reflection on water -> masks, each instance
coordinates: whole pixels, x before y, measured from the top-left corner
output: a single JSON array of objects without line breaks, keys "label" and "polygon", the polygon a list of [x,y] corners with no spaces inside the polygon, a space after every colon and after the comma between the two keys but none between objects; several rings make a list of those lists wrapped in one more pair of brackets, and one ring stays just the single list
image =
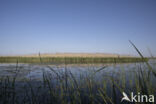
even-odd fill
[{"label": "reflection on water", "polygon": [[85,76],[93,74],[95,72],[101,68],[105,66],[107,67],[99,72],[101,73],[99,73],[97,71],[96,76],[98,76],[99,77],[106,74],[106,75],[110,75],[110,77],[113,73],[117,73],[119,74],[122,70],[123,69],[128,72],[138,71],[136,67],[140,66],[136,64],[119,64],[115,65],[101,64],[93,64],[95,65],[90,64],[86,64],[76,65],[78,64],[72,65],[41,65],[23,64],[18,64],[18,66],[15,64],[0,64],[0,77],[10,76],[14,76],[18,71],[18,78],[16,79],[29,78],[30,78],[34,80],[42,80],[43,78],[43,72],[50,73],[50,74],[54,74],[54,72],[48,67],[50,67],[54,70],[59,73],[64,73],[66,68],[67,71],[70,71],[75,77],[79,77],[80,75]]},{"label": "reflection on water", "polygon": [[[140,68],[141,66],[143,71],[148,71],[148,68],[142,63],[132,63],[130,64],[82,64],[62,65],[64,64],[58,65],[41,65],[23,64],[18,64],[18,66],[15,64],[0,64],[0,78],[9,76],[10,77],[14,77],[17,73],[17,81],[21,81],[26,79],[30,79],[34,81],[42,81],[43,79],[43,73],[45,73],[53,76],[54,77],[59,77],[55,74],[57,73],[61,76],[62,75],[67,71],[67,74],[72,73],[76,79],[77,77],[78,81],[81,76],[86,77],[91,76],[93,75],[96,80],[100,81],[101,78],[105,78],[110,77],[118,78],[124,74],[125,74],[125,78],[128,80],[131,79],[132,81],[135,75],[134,73],[136,73],[140,71]],[[101,69],[101,70],[97,72],[100,68]],[[153,76],[152,73],[151,76]],[[105,67],[102,69],[101,68]],[[50,69],[52,68],[53,70]],[[151,62],[153,62],[152,60]]]},{"label": "reflection on water", "polygon": [[[64,96],[68,98],[64,98],[67,102],[71,103],[70,96],[69,98],[68,93],[71,96],[75,96],[71,94],[78,89],[80,94],[83,93],[80,97],[81,101],[85,103],[90,103],[90,93],[91,93],[96,97],[98,98],[99,91],[106,89],[105,90],[105,94],[113,100],[114,98],[114,87],[112,86],[116,86],[115,90],[115,94],[116,96],[114,101],[118,104],[119,104],[122,96],[120,91],[122,88],[125,92],[129,92],[132,91],[137,92],[137,90],[144,90],[142,89],[137,89],[137,84],[144,83],[144,75],[146,78],[150,77],[148,81],[150,81],[150,85],[149,85],[152,91],[156,88],[155,81],[156,83],[156,79],[154,76],[151,72],[149,73],[148,67],[143,63],[131,63],[127,64],[87,64],[77,65],[79,64],[66,65],[60,64],[62,65],[49,65],[21,64],[15,65],[17,64],[0,64],[0,79],[6,78],[9,77],[9,82],[15,78],[16,77],[15,89],[16,93],[16,98],[21,104],[23,101],[23,99],[27,99],[25,94],[32,97],[32,90],[29,88],[33,88],[33,93],[39,94],[36,99],[38,99],[40,103],[44,103],[53,102],[49,99],[51,99],[49,91],[49,86],[52,86],[53,91],[52,92],[56,94],[54,97],[59,96],[58,98],[53,98],[58,100],[54,103],[61,103],[59,102],[60,96],[64,93],[68,95],[63,95]],[[155,61],[150,61],[150,63],[154,70],[155,70]],[[0,87],[4,88],[3,87],[2,83],[6,82],[1,81],[0,83]],[[3,90],[0,90],[0,96],[2,96],[2,91],[4,94]],[[99,99],[99,102],[103,102],[103,99]],[[34,99],[30,99],[26,102],[32,101]],[[47,98],[42,97],[47,95]],[[2,103],[4,98],[0,99],[2,100],[1,104]],[[48,84],[49,82],[47,81],[50,81],[50,85]],[[9,104],[11,104],[11,99],[10,102]],[[143,74],[143,76],[140,75]],[[61,89],[63,89],[63,93],[62,90]]]}]

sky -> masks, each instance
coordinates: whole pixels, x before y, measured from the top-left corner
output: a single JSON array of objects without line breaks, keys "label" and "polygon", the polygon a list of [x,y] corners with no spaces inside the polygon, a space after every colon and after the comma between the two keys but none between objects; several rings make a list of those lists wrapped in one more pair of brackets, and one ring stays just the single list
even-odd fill
[{"label": "sky", "polygon": [[134,55],[138,54],[129,42],[130,39],[137,47],[141,51],[144,56],[149,56],[151,52],[155,57],[156,53],[156,1],[154,0],[0,0],[0,55],[16,55],[20,54],[45,53],[69,52],[78,53],[112,53]]}]

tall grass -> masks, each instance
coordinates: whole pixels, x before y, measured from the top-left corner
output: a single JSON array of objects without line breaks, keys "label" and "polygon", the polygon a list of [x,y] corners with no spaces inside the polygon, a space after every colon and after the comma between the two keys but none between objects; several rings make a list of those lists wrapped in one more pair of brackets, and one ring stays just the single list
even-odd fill
[{"label": "tall grass", "polygon": [[141,59],[143,58],[133,57],[125,57],[119,58],[121,57],[116,58],[112,57],[108,58],[104,57],[42,57],[42,59],[39,57],[40,58],[36,57],[0,57],[0,63],[16,63],[17,60],[17,58],[20,63],[41,63],[42,60],[42,63],[47,64],[58,64],[56,63],[65,64],[63,63],[70,64],[86,64],[91,63],[89,64],[104,63],[123,63],[138,62],[148,61],[148,58],[144,58],[144,60]]},{"label": "tall grass", "polygon": [[[42,58],[39,53],[39,58],[18,58],[18,62],[16,59],[16,72],[17,72],[13,78],[9,77],[10,76],[0,78],[0,103],[5,104],[112,104],[129,103],[127,102],[121,102],[122,94],[123,91],[127,93],[131,92],[145,94],[147,95],[152,94],[156,94],[156,86],[152,83],[153,77],[156,81],[155,71],[156,66],[152,67],[147,61],[148,59],[144,58],[143,56],[133,43],[131,42],[132,45],[140,55],[142,58]],[[64,63],[64,71],[60,72],[49,65],[45,65],[52,73],[48,73],[43,69],[42,81],[36,81],[29,79],[21,82],[16,80],[20,71],[18,64],[20,62],[35,62],[43,64],[47,62],[54,63],[60,62]],[[90,69],[90,74],[88,75],[83,74],[78,76],[74,75],[68,68],[68,63],[96,63],[103,62],[101,63],[110,62],[114,62],[114,70],[117,68],[116,63],[119,62],[128,62],[132,61],[132,60],[136,62],[141,61],[145,63],[136,64],[135,69],[131,72],[127,71],[125,67],[120,66],[119,72],[109,72],[109,66],[104,66],[98,69],[92,71]],[[11,58],[12,57],[6,58],[1,59],[1,62],[14,62],[17,57]],[[102,74],[100,78],[97,75]],[[128,74],[128,79],[127,77]]]},{"label": "tall grass", "polygon": [[[85,74],[78,77],[77,77],[69,70],[68,69],[68,65],[63,73],[59,73],[56,69],[51,69],[53,68],[49,67],[49,70],[51,70],[53,74],[47,73],[46,70],[43,74],[43,80],[38,82],[30,79],[25,81],[19,82],[18,81],[14,82],[9,77],[1,78],[0,85],[0,103],[5,104],[18,104],[16,103],[23,104],[120,104],[120,101],[122,97],[122,93],[123,91],[127,93],[131,92],[145,94],[149,95],[150,94],[155,94],[155,88],[156,86],[153,85],[152,81],[147,79],[148,75],[147,71],[141,67],[136,67],[137,72],[131,72],[132,76],[128,78],[130,79],[126,79],[125,74],[127,74],[127,71],[123,71],[122,73],[115,72],[108,76],[107,67],[103,68],[103,67],[94,72],[93,73],[86,76]],[[102,74],[103,72],[103,74],[102,78],[98,79],[97,78],[98,74]],[[132,79],[133,83],[134,84],[129,83]],[[122,68],[121,71],[123,70]],[[115,76],[120,76],[118,77]]]}]

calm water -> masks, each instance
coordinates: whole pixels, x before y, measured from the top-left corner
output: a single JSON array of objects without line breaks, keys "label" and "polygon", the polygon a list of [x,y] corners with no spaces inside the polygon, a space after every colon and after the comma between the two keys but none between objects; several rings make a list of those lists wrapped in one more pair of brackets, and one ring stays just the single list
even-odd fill
[{"label": "calm water", "polygon": [[[130,63],[128,64],[90,64],[81,64],[63,65],[42,65],[24,64],[17,64],[19,65],[13,64],[0,64],[0,78],[9,76],[10,77],[14,77],[17,73],[17,81],[21,81],[26,79],[30,79],[36,81],[42,81],[43,77],[43,73],[46,73],[46,75],[52,75],[54,78],[58,76],[56,74],[57,72],[60,76],[64,76],[66,70],[67,74],[72,73],[74,76],[75,77],[79,79],[79,78],[83,76],[83,77],[94,76],[95,79],[99,80],[105,76],[105,77],[108,76],[118,78],[124,74],[125,74],[125,77],[130,79],[134,77],[134,73],[136,72],[136,73],[140,71],[139,68],[141,67],[143,71],[148,71],[148,69],[145,64],[141,63]],[[152,63],[153,67],[155,67],[155,63],[153,61],[149,62]],[[100,69],[101,69],[100,71],[96,72],[96,71]]]},{"label": "calm water", "polygon": [[[156,79],[153,75],[152,73],[148,73],[149,70],[148,70],[147,66],[143,63],[131,63],[127,64],[85,64],[77,65],[79,64],[67,65],[47,65],[27,64],[17,64],[19,65],[13,64],[0,64],[0,79],[6,78],[9,77],[11,81],[16,75],[16,82],[15,86],[16,86],[15,90],[16,92],[16,99],[18,99],[18,102],[22,103],[25,98],[25,97],[28,92],[28,96],[32,96],[31,91],[29,88],[29,83],[25,82],[25,81],[29,80],[31,84],[34,89],[34,92],[38,94],[37,99],[42,101],[38,101],[42,103],[46,103],[46,101],[50,100],[50,97],[44,98],[42,97],[45,96],[49,96],[48,89],[47,89],[42,85],[44,85],[43,80],[45,76],[50,80],[52,85],[55,90],[56,92],[57,90],[56,90],[59,85],[60,88],[60,83],[59,81],[63,80],[64,82],[63,81],[64,85],[66,82],[70,87],[72,78],[73,76],[81,88],[83,95],[84,93],[83,98],[88,99],[85,103],[89,103],[89,89],[88,91],[86,82],[90,81],[94,85],[92,90],[94,94],[97,94],[100,87],[102,88],[105,86],[104,83],[106,84],[106,91],[107,95],[111,98],[113,97],[112,94],[112,79],[117,82],[117,84],[121,86],[125,85],[125,91],[134,91],[135,93],[136,88],[135,84],[136,78],[140,73],[141,71],[144,73],[149,74],[152,88],[156,88]],[[116,96],[117,102],[117,104],[120,104],[121,98],[122,97],[121,93],[117,90],[116,89],[117,98]],[[156,69],[156,65],[155,61],[151,60],[150,59],[150,63],[154,70]],[[13,102],[10,100],[9,104]],[[32,100],[28,99],[28,102]],[[5,97],[1,99],[2,101]],[[65,79],[67,79],[67,83],[66,81]],[[59,89],[58,91],[60,94]],[[84,95],[87,94],[86,96]]]},{"label": "calm water", "polygon": [[[8,76],[12,77],[15,76],[16,73],[18,73],[17,78],[18,76],[18,80],[27,79],[38,80],[42,80],[43,72],[56,75],[54,73],[54,71],[55,71],[60,74],[60,75],[63,74],[66,69],[68,73],[71,72],[75,77],[79,77],[80,75],[85,76],[87,76],[93,74],[98,70],[104,67],[106,67],[105,68],[95,74],[96,77],[98,74],[98,77],[103,76],[103,74],[105,74],[111,76],[115,73],[118,74],[119,74],[124,71],[129,72],[137,72],[138,67],[143,66],[140,64],[118,64],[114,65],[108,64],[100,64],[96,65],[88,64],[82,65],[84,64],[78,65],[77,64],[71,65],[41,65],[23,64],[18,64],[18,66],[15,64],[0,64],[0,77],[4,77]],[[53,72],[50,68],[52,68],[54,70]]]}]

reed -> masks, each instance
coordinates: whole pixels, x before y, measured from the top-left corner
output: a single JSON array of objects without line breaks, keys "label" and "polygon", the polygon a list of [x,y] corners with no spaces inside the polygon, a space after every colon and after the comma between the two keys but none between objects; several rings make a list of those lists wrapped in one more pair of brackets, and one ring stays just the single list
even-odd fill
[{"label": "reed", "polygon": [[[39,85],[37,85],[30,79],[26,81],[25,81],[21,83],[25,83],[26,87],[26,88],[22,89],[21,87],[22,92],[17,92],[18,91],[14,83],[18,83],[18,81],[14,80],[9,80],[12,78],[6,77],[2,79],[1,77],[0,86],[0,101],[1,103],[10,104],[15,104],[18,102],[21,104],[45,104],[43,103],[50,104],[61,104],[59,103],[66,104],[72,103],[75,104],[95,104],[99,103],[103,104],[119,104],[120,98],[122,97],[122,93],[123,91],[127,93],[132,91],[136,93],[139,92],[142,94],[154,94],[155,92],[155,88],[153,84],[152,83],[151,79],[149,80],[147,79],[148,75],[148,73],[141,68],[143,67],[136,67],[138,71],[134,72],[131,73],[134,74],[133,78],[134,80],[135,78],[134,84],[127,83],[131,80],[133,80],[129,77],[128,82],[125,76],[124,75],[128,72],[124,71],[118,74],[118,73],[113,72],[112,76],[105,76],[100,80],[95,79],[95,77],[98,73],[102,73],[107,74],[105,71],[107,67],[103,67],[89,75],[86,76],[82,75],[78,78],[71,72],[67,70],[62,74],[58,73],[55,69],[55,71],[50,69],[54,74],[47,74],[46,71],[43,75],[43,82],[39,82]],[[19,97],[19,93],[21,94],[22,93],[21,100],[17,101]],[[122,77],[115,77],[116,75],[120,76]],[[13,89],[14,92],[12,92],[12,87]],[[36,89],[40,89],[38,90],[36,92]],[[58,79],[55,79],[55,77],[58,78]],[[121,71],[123,70],[125,69],[121,69]],[[82,80],[77,80],[80,79]],[[12,99],[9,98],[11,97]]]},{"label": "reed", "polygon": [[[6,63],[16,62],[15,70],[17,72],[14,77],[8,77],[10,76],[0,78],[0,103],[5,104],[121,104],[122,93],[123,91],[127,93],[131,92],[144,94],[148,95],[151,94],[155,94],[156,90],[155,91],[156,87],[153,83],[153,79],[156,79],[155,73],[156,67],[147,62],[149,58],[144,58],[141,53],[133,43],[132,45],[140,55],[142,58],[99,58],[95,57],[95,58],[68,57],[60,58],[42,57],[39,53],[39,58],[15,57],[1,57],[0,62],[8,62]],[[20,68],[18,67],[18,63],[40,63],[45,66],[52,72],[48,74],[43,68],[43,80],[37,82],[30,79],[25,80],[21,82],[17,81],[18,73],[20,72]],[[115,72],[115,70],[112,72],[107,71],[109,66],[104,66],[95,70],[87,69],[90,70],[90,74],[77,76],[68,69],[68,64],[75,63],[106,63],[108,62],[114,62],[114,69],[119,68],[119,72]],[[116,63],[124,63],[127,62],[144,62],[138,64],[140,65],[135,64],[134,72],[128,72],[125,67],[121,65],[118,67]],[[62,73],[50,66],[44,63],[64,63],[64,70]],[[98,74],[102,74],[101,78],[97,78]],[[126,75],[129,75],[127,79]]]},{"label": "reed", "polygon": [[120,58],[108,57],[110,58],[106,57],[108,58],[104,57],[41,57],[43,58],[39,57],[40,58],[36,57],[0,57],[0,63],[16,63],[16,62],[18,58],[18,62],[21,63],[37,63],[52,64],[60,64],[58,63],[62,64],[66,63],[67,64],[87,64],[91,63],[89,64],[105,63],[124,63],[139,62],[146,62],[150,59],[146,58],[144,58],[144,61],[142,58],[136,57],[124,57]]}]

